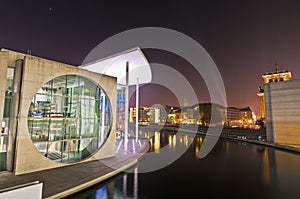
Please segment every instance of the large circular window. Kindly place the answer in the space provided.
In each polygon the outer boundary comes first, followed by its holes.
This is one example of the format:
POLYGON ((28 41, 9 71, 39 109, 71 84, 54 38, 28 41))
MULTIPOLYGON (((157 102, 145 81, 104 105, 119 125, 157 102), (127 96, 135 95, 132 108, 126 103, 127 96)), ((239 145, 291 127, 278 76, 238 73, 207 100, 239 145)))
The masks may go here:
POLYGON ((30 136, 36 148, 45 156, 52 160, 59 162, 70 162, 79 161, 89 156, 101 147, 106 140, 110 131, 111 123, 111 110, 109 101, 103 90, 97 85, 86 78, 74 75, 64 75, 56 78, 44 84, 33 97, 28 113, 28 125, 30 136))

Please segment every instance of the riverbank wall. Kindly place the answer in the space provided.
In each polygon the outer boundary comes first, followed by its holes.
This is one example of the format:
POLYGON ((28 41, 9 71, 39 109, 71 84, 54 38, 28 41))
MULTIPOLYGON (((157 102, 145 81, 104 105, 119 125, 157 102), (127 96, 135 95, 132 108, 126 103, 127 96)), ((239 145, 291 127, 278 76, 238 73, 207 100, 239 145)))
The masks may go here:
MULTIPOLYGON (((256 129, 241 128, 237 128, 223 127, 220 137, 225 139, 229 139, 239 141, 266 146, 271 147, 282 150, 295 153, 300 153, 300 148, 269 142, 267 142, 266 135, 266 128, 256 129)), ((183 132, 188 133, 200 135, 206 135, 208 128, 207 126, 195 125, 167 125, 163 126, 157 125, 146 125, 148 126, 144 126, 138 127, 142 130, 148 130, 167 131, 175 133, 179 131, 179 130, 183 132)), ((131 126, 132 129, 135 126, 131 126)))

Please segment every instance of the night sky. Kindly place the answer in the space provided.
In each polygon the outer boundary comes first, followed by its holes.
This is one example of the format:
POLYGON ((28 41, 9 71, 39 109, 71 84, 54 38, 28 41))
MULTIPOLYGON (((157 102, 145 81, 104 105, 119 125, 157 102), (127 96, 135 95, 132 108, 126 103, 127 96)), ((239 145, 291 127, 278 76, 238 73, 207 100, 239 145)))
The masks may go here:
MULTIPOLYGON (((250 106, 257 115, 259 111, 258 98, 256 94, 258 90, 258 86, 262 85, 261 75, 265 72, 275 71, 275 61, 279 66, 279 70, 288 70, 292 72, 293 79, 300 79, 300 70, 299 66, 300 60, 300 3, 296 1, 277 0, 271 1, 216 1, 212 0, 200 1, 196 4, 185 1, 141 1, 137 2, 129 1, 59 1, 50 0, 28 1, 20 1, 9 0, 0 2, 0 48, 5 48, 25 53, 27 49, 31 49, 33 55, 74 65, 80 65, 89 52, 101 42, 109 37, 126 30, 142 27, 160 27, 172 29, 185 34, 192 38, 205 48, 218 67, 224 81, 227 95, 227 101, 229 106, 243 107, 250 106)), ((197 93, 199 102, 208 102, 207 90, 201 76, 195 76, 188 63, 183 59, 171 53, 147 49, 143 51, 150 62, 156 62, 168 65, 176 69, 188 79, 197 93)), ((163 105, 176 105, 176 99, 170 99, 172 95, 169 91, 161 92, 166 89, 153 85, 145 85, 141 90, 141 104, 150 105, 159 103, 163 105)))

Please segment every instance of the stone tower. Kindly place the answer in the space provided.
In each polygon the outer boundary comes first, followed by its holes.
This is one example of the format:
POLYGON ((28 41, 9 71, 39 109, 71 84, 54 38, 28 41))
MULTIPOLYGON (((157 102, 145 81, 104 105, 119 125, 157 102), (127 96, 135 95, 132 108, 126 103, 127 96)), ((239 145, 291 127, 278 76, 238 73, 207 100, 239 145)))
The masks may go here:
MULTIPOLYGON (((276 64, 275 67, 275 72, 268 72, 263 74, 262 76, 264 83, 264 85, 267 84, 274 82, 286 81, 290 80, 292 76, 290 71, 285 70, 279 71, 278 68, 278 64, 276 64)), ((260 117, 264 122, 266 117, 265 108, 264 89, 260 86, 259 85, 259 90, 257 94, 259 98, 260 106, 260 117)))

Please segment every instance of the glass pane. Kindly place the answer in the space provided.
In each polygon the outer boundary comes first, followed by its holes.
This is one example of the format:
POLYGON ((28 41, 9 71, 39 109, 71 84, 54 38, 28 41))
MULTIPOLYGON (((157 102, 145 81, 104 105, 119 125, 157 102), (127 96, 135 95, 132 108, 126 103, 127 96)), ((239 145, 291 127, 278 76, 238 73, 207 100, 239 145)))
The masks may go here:
POLYGON ((52 141, 56 140, 60 140, 64 139, 64 127, 65 129, 64 120, 63 118, 57 118, 51 117, 49 125, 49 140, 52 141))
POLYGON ((73 138, 79 138, 79 136, 77 134, 77 122, 76 118, 67 118, 66 121, 66 139, 73 138))
POLYGON ((28 113, 28 127, 31 138, 35 145, 42 154, 55 161, 64 162, 79 161, 89 156, 102 146, 109 132, 111 123, 110 114, 110 104, 105 94, 100 87, 96 85, 91 81, 85 78, 73 75, 68 75, 56 78, 44 84, 32 100, 28 113))
POLYGON ((45 142, 39 142, 34 144, 35 146, 39 151, 40 152, 44 155, 47 153, 47 143, 45 142))
POLYGON ((11 102, 13 89, 14 75, 14 69, 12 68, 8 68, 7 71, 6 88, 5 93, 4 110, 2 114, 3 118, 0 124, 1 124, 0 139, 0 170, 4 170, 6 169, 7 149, 8 144, 8 140, 10 117, 11 102))
POLYGON ((49 122, 49 120, 45 120, 42 118, 29 118, 28 121, 28 126, 32 141, 35 142, 45 141, 48 140, 49 122))
POLYGON ((6 135, 2 135, 4 134, 0 135, 0 153, 5 152, 6 152, 7 148, 8 140, 8 136, 6 135))
POLYGON ((65 157, 64 156, 62 152, 63 142, 59 141, 54 141, 56 142, 49 142, 47 145, 47 153, 46 157, 47 157, 52 160, 60 162, 63 160, 61 159, 65 157))

